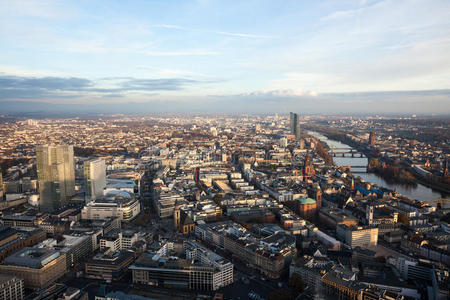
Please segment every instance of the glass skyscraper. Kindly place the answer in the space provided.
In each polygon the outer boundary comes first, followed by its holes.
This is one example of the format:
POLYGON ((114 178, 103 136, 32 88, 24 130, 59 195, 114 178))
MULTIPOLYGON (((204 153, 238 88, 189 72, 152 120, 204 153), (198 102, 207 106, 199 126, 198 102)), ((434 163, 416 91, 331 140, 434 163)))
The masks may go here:
POLYGON ((103 196, 103 191, 106 186, 106 172, 105 161, 102 159, 93 159, 84 162, 84 177, 85 181, 86 201, 88 202, 94 200, 103 196))
POLYGON ((300 130, 299 115, 296 113, 290 112, 290 130, 293 135, 295 135, 296 139, 300 139, 300 130))
POLYGON ((75 176, 74 157, 73 146, 64 145, 50 146, 41 145, 36 147, 36 161, 39 185, 40 195, 39 205, 42 212, 51 212, 67 205, 70 196, 75 195, 75 176))

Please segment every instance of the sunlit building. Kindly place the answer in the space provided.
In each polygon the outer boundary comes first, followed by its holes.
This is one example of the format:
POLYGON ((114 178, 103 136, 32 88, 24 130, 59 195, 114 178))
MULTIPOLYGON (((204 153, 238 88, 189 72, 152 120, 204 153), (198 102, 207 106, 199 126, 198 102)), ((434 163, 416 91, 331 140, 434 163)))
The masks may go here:
POLYGON ((36 147, 36 161, 38 178, 39 182, 40 200, 39 204, 42 211, 49 212, 53 211, 67 205, 69 197, 75 195, 75 178, 74 157, 73 146, 64 145, 52 146, 46 146, 42 145, 36 147))
POLYGON ((94 200, 103 197, 103 192, 106 187, 106 172, 105 161, 102 159, 95 159, 89 160, 84 162, 84 177, 85 183, 86 201, 94 200))
POLYGON ((103 198, 87 203, 81 211, 82 219, 106 219, 112 217, 118 217, 122 221, 128 221, 134 219, 140 212, 140 202, 131 194, 125 191, 115 190, 110 190, 103 198))

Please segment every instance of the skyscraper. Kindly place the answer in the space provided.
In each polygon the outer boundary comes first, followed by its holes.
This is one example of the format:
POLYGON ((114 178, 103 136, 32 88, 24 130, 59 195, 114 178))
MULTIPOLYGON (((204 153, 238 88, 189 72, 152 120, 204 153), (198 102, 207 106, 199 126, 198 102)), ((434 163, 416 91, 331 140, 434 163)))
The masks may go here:
POLYGON ((196 184, 200 183, 200 168, 198 167, 197 166, 194 170, 194 179, 195 183, 198 183, 196 184))
POLYGON ((40 209, 45 212, 50 212, 68 204, 68 197, 75 195, 75 178, 74 157, 73 146, 62 145, 56 146, 48 146, 42 145, 36 147, 36 161, 40 194, 40 202, 39 200, 40 209))
POLYGON ((299 115, 296 113, 290 112, 290 129, 291 133, 295 135, 296 139, 300 139, 300 130, 299 115))
POLYGON ((84 162, 84 176, 86 196, 86 201, 88 202, 94 200, 103 196, 103 191, 106 186, 106 172, 105 161, 102 159, 93 159, 84 162))

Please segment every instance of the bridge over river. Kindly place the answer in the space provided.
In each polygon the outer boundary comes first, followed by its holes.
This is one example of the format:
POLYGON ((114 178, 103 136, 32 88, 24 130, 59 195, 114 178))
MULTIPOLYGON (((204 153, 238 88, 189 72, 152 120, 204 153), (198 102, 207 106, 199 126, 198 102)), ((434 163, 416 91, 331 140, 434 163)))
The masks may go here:
POLYGON ((362 153, 357 151, 357 150, 350 148, 336 148, 332 147, 331 149, 330 147, 330 154, 334 157, 358 157, 363 158, 366 156, 362 153))

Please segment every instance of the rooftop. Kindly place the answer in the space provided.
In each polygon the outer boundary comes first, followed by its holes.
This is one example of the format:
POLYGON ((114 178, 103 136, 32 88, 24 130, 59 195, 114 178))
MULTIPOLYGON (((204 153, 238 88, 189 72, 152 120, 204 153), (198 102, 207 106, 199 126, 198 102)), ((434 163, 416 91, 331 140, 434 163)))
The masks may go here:
POLYGON ((10 265, 26 267, 37 269, 40 269, 60 256, 60 252, 56 250, 49 249, 43 248, 33 248, 27 247, 7 257, 4 262, 5 265, 10 265))

